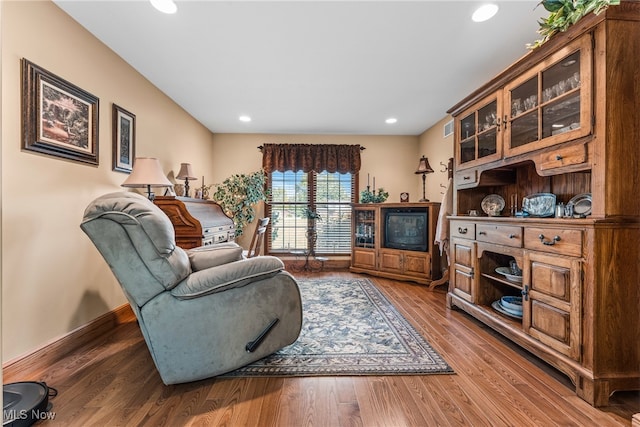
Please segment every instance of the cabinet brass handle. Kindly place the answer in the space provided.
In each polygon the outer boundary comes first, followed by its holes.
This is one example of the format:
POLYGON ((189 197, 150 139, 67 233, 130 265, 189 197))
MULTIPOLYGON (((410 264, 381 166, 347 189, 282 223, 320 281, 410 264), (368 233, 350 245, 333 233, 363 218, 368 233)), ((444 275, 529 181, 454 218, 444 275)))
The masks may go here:
POLYGON ((461 234, 466 234, 467 232, 468 231, 466 227, 464 227, 466 228, 458 227, 458 233, 461 234))
POLYGON ((563 156, 559 155, 556 155, 556 160, 560 161, 561 160, 563 159, 563 156))
POLYGON ((472 178, 469 176, 465 176, 464 175, 463 180, 469 180, 472 178))
POLYGON ((496 128, 497 132, 500 132, 501 126, 501 120, 498 116, 496 123, 497 127, 496 128))
POLYGON ((509 234, 509 236, 507 236, 511 239, 513 239, 517 236, 514 234, 509 234))
POLYGON ((478 234, 481 235, 486 235, 486 232, 482 231, 479 231, 478 234))
POLYGON ((538 237, 543 244, 549 246, 555 245, 556 242, 561 240, 561 237, 557 235, 553 237, 553 239, 549 241, 545 241, 545 236, 542 234, 541 233, 538 237))
POLYGON ((507 128, 508 118, 508 117, 505 113, 503 121, 503 126, 505 130, 507 128))
POLYGON ((522 296, 524 301, 528 301, 529 287, 528 285, 525 285, 522 290, 521 293, 522 296))

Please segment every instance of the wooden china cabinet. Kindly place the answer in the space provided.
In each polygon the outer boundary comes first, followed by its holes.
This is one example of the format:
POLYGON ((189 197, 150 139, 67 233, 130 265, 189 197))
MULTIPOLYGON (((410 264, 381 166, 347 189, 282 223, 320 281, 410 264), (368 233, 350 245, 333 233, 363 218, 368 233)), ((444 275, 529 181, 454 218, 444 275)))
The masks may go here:
POLYGON ((454 213, 450 218, 451 255, 448 306, 462 309, 566 374, 574 384, 578 395, 594 406, 607 405, 610 394, 617 390, 640 389, 640 134, 640 82, 638 75, 640 52, 640 1, 624 1, 599 15, 590 15, 522 58, 448 111, 455 117, 454 213), (523 197, 534 198, 545 193, 554 195, 558 204, 582 199, 582 215, 558 218, 544 210, 523 215, 523 197), (499 195, 506 203, 500 216, 468 216, 472 209, 482 214, 483 200, 490 195, 499 195), (497 304, 505 296, 522 297, 522 314, 505 313, 497 304), (522 271, 521 278, 501 274, 514 260, 522 271))

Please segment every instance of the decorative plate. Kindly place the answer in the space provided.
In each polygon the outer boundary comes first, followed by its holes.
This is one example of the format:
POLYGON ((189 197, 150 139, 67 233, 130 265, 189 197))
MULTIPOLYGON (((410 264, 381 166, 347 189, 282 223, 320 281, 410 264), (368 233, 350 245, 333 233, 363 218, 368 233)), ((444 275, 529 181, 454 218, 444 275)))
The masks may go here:
POLYGON ((508 280, 518 283, 522 283, 522 276, 520 276, 512 275, 509 267, 499 267, 495 269, 495 272, 505 276, 508 280))
POLYGON ((569 202, 569 204, 573 204, 574 208, 573 209, 574 215, 578 215, 582 217, 585 217, 591 214, 592 200, 591 193, 584 193, 574 196, 569 202))
POLYGON ((504 309, 512 311, 518 313, 522 313, 523 308, 522 305, 522 297, 512 296, 503 296, 500 300, 500 304, 504 309))
POLYGON ((527 196, 523 200, 523 211, 534 217, 551 217, 555 215, 556 197, 553 193, 538 193, 527 196))
POLYGON ((505 201, 500 195, 496 194, 492 194, 487 196, 482 200, 481 205, 482 208, 485 213, 490 216, 499 216, 505 206, 505 201))
POLYGON ((505 308, 501 306, 499 301, 494 301, 491 305, 493 309, 494 309, 500 313, 510 317, 518 319, 522 319, 522 314, 515 314, 511 312, 506 310, 505 308))

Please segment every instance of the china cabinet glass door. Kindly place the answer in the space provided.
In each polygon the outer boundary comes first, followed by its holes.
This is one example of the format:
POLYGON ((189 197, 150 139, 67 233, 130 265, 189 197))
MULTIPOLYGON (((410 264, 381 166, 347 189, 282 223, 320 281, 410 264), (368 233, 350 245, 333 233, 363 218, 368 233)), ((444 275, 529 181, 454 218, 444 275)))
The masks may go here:
POLYGON ((584 36, 557 53, 505 88, 504 92, 506 109, 503 123, 505 127, 505 156, 512 156, 585 136, 591 133, 591 36, 584 36))
POLYGON ((499 100, 499 96, 492 96, 478 107, 474 107, 461 115, 458 123, 456 139, 458 141, 457 148, 459 151, 457 158, 459 168, 469 167, 499 159, 501 156, 500 121, 501 113, 499 100))

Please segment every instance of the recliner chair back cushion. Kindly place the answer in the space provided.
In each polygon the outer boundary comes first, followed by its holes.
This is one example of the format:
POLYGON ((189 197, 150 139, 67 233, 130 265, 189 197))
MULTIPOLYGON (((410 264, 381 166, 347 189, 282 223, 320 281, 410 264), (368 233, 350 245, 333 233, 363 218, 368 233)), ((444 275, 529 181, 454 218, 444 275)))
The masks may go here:
POLYGON ((125 192, 116 192, 99 197, 87 207, 81 227, 89 236, 110 266, 119 281, 139 307, 159 293, 171 289, 191 273, 190 262, 185 251, 176 246, 173 227, 169 219, 161 210, 145 197, 135 193, 125 192))

